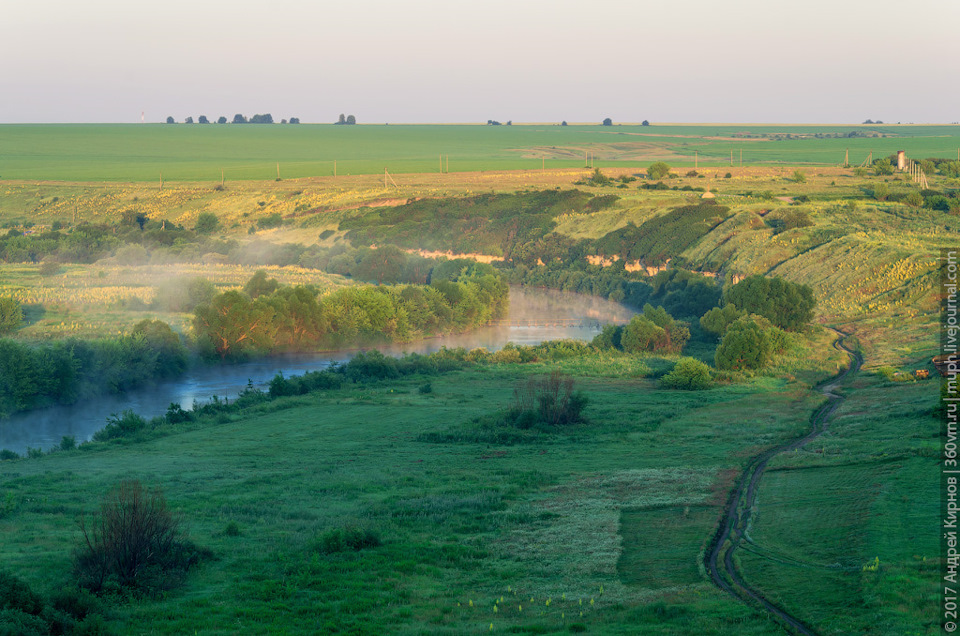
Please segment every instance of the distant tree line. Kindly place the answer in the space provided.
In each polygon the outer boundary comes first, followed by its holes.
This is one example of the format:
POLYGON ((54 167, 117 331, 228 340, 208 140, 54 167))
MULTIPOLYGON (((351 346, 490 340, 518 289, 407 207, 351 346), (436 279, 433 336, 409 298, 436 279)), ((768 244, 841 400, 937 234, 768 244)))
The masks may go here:
MULTIPOLYGON (((271 114, 256 114, 249 118, 249 119, 242 114, 237 113, 234 117, 231 122, 235 124, 271 124, 275 123, 271 114)), ((280 120, 282 124, 299 124, 301 120, 297 117, 291 117, 289 120, 285 119, 280 120)), ((198 116, 197 124, 206 124, 211 123, 205 115, 198 116)), ((224 124, 228 123, 228 119, 224 116, 220 116, 215 123, 224 124)), ((175 124, 176 120, 171 115, 166 118, 166 124, 175 124)), ((193 116, 187 116, 184 121, 185 124, 194 124, 193 116)))

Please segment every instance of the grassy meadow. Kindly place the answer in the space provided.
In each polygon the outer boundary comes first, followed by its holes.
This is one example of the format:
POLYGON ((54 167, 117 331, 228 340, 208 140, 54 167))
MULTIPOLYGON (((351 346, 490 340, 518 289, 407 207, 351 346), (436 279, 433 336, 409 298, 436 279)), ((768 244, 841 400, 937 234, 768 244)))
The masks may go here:
MULTIPOLYGON (((458 431, 508 404, 515 381, 544 367, 496 366, 439 377, 389 382, 280 400, 202 428, 184 425, 175 433, 127 444, 86 448, 0 466, 9 508, 0 523, 8 533, 0 558, 38 588, 59 584, 55 573, 66 573, 78 515, 89 512, 102 492, 119 479, 132 476, 163 486, 169 501, 181 514, 193 540, 214 550, 217 559, 200 567, 183 589, 164 599, 135 601, 112 608, 109 622, 133 633, 151 633, 155 624, 173 632, 487 633, 556 633, 586 629, 589 633, 766 634, 778 631, 776 624, 720 593, 697 568, 726 492, 744 460, 758 450, 801 433, 818 400, 805 383, 769 377, 705 392, 664 391, 649 379, 609 375, 603 356, 581 361, 594 375, 578 384, 590 396, 589 423, 505 446, 443 434, 458 431), (350 526, 373 529, 383 542, 376 547, 325 555, 320 546, 325 533, 350 526), (433 385, 430 394, 417 390, 425 379, 433 385)), ((822 354, 798 364, 812 379, 826 377, 835 359, 826 330, 808 335, 810 347, 822 354)), ((898 567, 912 568, 913 559, 891 551, 880 556, 898 567)), ((848 624, 869 626, 873 613, 852 614, 848 624)), ((910 531, 922 535, 921 518, 907 519, 910 531)), ((828 601, 815 594, 804 602, 815 605, 828 601)))
MULTIPOLYGON (((94 514, 103 495, 124 478, 160 486, 194 542, 214 552, 179 587, 159 597, 114 599, 103 609, 109 633, 596 634, 789 634, 770 616, 720 591, 705 573, 704 555, 731 489, 751 456, 806 433, 823 397, 814 386, 848 364, 827 325, 852 334, 866 362, 840 389, 846 398, 823 435, 806 447, 774 457, 762 479, 748 539, 735 554, 744 579, 820 634, 936 634, 937 525, 938 381, 914 377, 937 351, 936 257, 960 235, 957 215, 903 203, 918 187, 905 175, 879 176, 839 166, 848 147, 852 164, 905 149, 910 157, 957 157, 959 126, 624 126, 182 125, 0 126, 0 226, 16 233, 120 222, 132 213, 192 229, 201 213, 214 213, 221 224, 209 241, 247 246, 265 242, 339 247, 348 241, 340 223, 415 201, 574 188, 619 198, 610 206, 557 216, 548 238, 596 239, 700 201, 702 187, 727 209, 724 220, 672 258, 718 282, 761 273, 811 285, 818 302, 814 321, 763 372, 725 375, 708 391, 666 390, 657 381, 678 358, 594 352, 548 364, 486 364, 448 373, 358 384, 273 400, 244 410, 115 441, 0 463, 0 570, 14 573, 44 595, 69 584, 79 516, 94 514), (569 374, 589 399, 585 424, 500 439, 484 428, 526 378, 555 368, 569 374), (632 179, 657 159, 676 167, 664 190, 643 189, 632 179), (356 529, 373 532, 380 542, 355 551, 330 549, 331 537, 356 529), (583 151, 615 181, 605 185, 588 184, 583 151), (784 229, 783 220, 799 210, 810 223, 784 229), (439 174, 438 154, 450 155, 450 174, 439 174), (828 137, 856 130, 879 137, 828 137), (881 183, 893 196, 873 196, 881 183), (384 165, 395 181, 382 183, 384 165)), ((241 287, 257 268, 284 284, 312 284, 325 291, 358 281, 313 269, 228 263, 224 252, 197 253, 180 263, 159 250, 130 265, 111 255, 88 264, 0 263, 0 293, 23 301, 27 320, 15 337, 29 339, 111 336, 144 318, 160 318, 188 336, 191 314, 153 311, 148 306, 171 276, 203 276, 223 290, 241 287)), ((695 337, 686 353, 712 363, 715 344, 695 337)), ((931 189, 960 188, 959 179, 931 175, 931 189)))
POLYGON ((222 174, 228 181, 276 179, 279 161, 281 179, 327 176, 338 175, 382 174, 385 168, 392 173, 430 173, 443 171, 458 172, 575 168, 584 166, 586 157, 598 167, 624 167, 664 160, 676 165, 723 167, 746 165, 841 165, 849 149, 849 163, 859 165, 872 151, 874 159, 903 150, 916 159, 931 157, 956 158, 960 142, 960 125, 831 125, 762 126, 746 124, 722 125, 562 125, 558 123, 506 126, 361 124, 353 126, 320 125, 116 124, 91 125, 69 124, 0 125, 0 179, 81 182, 159 182, 160 178, 172 182, 219 182, 222 174))

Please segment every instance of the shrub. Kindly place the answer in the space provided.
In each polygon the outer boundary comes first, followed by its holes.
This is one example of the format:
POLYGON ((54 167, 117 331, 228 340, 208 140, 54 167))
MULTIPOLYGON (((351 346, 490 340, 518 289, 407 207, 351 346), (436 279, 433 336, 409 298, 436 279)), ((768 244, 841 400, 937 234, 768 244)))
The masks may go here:
POLYGON ((272 213, 259 219, 256 224, 257 228, 262 229, 269 229, 279 227, 284 223, 280 213, 272 213))
POLYGON ((31 589, 25 582, 10 574, 0 571, 0 610, 15 610, 34 615, 40 614, 43 608, 42 598, 31 589))
POLYGON ((20 455, 15 452, 7 449, 2 449, 0 452, 0 461, 14 460, 19 459, 20 455))
POLYGON ((924 205, 924 200, 921 194, 915 191, 912 191, 903 198, 902 202, 907 205, 911 207, 918 208, 924 205))
POLYGON ((660 383, 663 387, 687 390, 702 390, 711 387, 711 372, 709 367, 701 361, 689 357, 685 357, 680 359, 670 373, 661 378, 660 383))
POLYGON ((872 195, 876 200, 881 201, 886 200, 890 195, 890 189, 888 185, 884 182, 880 182, 874 186, 872 195))
POLYGON ((622 345, 621 341, 624 328, 620 326, 609 324, 603 326, 601 333, 594 337, 590 345, 598 349, 621 349, 622 345))
POLYGON ((74 436, 63 436, 59 444, 59 449, 62 451, 68 451, 76 449, 76 440, 74 436))
POLYGON ((230 521, 224 528, 223 534, 227 536, 234 537, 239 536, 241 533, 239 526, 235 521, 230 521))
POLYGON ((670 172, 670 166, 664 162, 658 161, 649 166, 647 170, 647 176, 649 179, 658 180, 667 176, 670 172))
POLYGON ((368 548, 377 547, 382 544, 378 534, 372 530, 353 527, 332 529, 322 534, 317 541, 317 551, 323 554, 331 554, 350 551, 358 551, 368 548))
POLYGON ((798 169, 793 174, 793 182, 800 184, 806 183, 806 175, 802 171, 798 169))
POLYGON ((534 376, 519 384, 514 391, 514 403, 506 419, 520 428, 528 428, 537 422, 551 426, 559 426, 573 424, 582 420, 582 412, 589 400, 583 393, 574 391, 573 378, 558 371, 554 371, 547 376, 534 376))
POLYGON ((24 318, 22 309, 20 303, 15 299, 11 297, 0 297, 0 334, 8 333, 20 327, 24 318))
POLYGON ((426 383, 417 388, 420 394, 429 394, 433 392, 432 383, 426 383))
POLYGON ((202 559, 211 555, 182 538, 179 519, 173 515, 159 489, 147 490, 138 480, 122 481, 101 502, 99 515, 91 521, 81 518, 82 541, 73 556, 74 572, 81 587, 97 592, 114 585, 131 590, 152 593, 169 589, 180 583, 188 570, 202 559))
POLYGON ((893 167, 888 158, 882 158, 876 160, 873 165, 875 174, 879 176, 890 175, 894 173, 893 167))
POLYGON ((102 429, 94 434, 93 439, 96 441, 106 441, 124 437, 130 435, 146 428, 147 422, 143 417, 133 411, 128 409, 119 414, 111 414, 107 419, 107 425, 102 429))
POLYGON ((588 185, 597 186, 606 186, 611 184, 612 180, 601 172, 599 168, 595 168, 593 173, 587 181, 588 185))
POLYGON ((57 261, 45 260, 40 263, 39 272, 43 277, 53 276, 59 273, 61 269, 61 265, 57 261))
MULTIPOLYGON (((194 227, 195 232, 199 234, 211 234, 217 231, 221 225, 219 219, 214 213, 208 212, 201 212, 197 217, 194 227)), ((222 190, 222 186, 218 184, 219 189, 222 190)))
POLYGON ((193 420, 193 414, 183 409, 179 403, 170 403, 164 417, 167 423, 174 424, 185 422, 193 420))

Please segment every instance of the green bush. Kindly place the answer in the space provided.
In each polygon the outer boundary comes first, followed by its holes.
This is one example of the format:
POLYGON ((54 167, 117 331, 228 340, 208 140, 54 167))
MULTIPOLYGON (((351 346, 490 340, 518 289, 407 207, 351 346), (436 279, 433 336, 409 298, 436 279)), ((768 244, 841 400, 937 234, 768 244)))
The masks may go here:
POLYGON ((101 502, 99 514, 89 521, 81 517, 82 539, 73 555, 74 573, 80 586, 95 593, 117 586, 139 593, 153 594, 170 589, 181 583, 188 570, 204 559, 212 556, 210 552, 199 548, 182 537, 179 519, 172 513, 159 489, 147 490, 138 480, 122 482, 108 493, 101 502))
POLYGON ((283 223, 283 219, 280 213, 275 212, 268 215, 257 220, 256 227, 259 229, 268 229, 280 227, 283 223))
POLYGON ((199 234, 211 234, 217 231, 221 225, 219 219, 214 213, 208 212, 201 212, 197 217, 193 230, 199 234))
POLYGON ((131 410, 127 409, 119 414, 111 414, 107 419, 107 425, 102 429, 96 432, 92 438, 96 441, 106 441, 121 438, 132 435, 146 428, 148 423, 143 417, 131 410))
POLYGON ((374 530, 354 527, 345 527, 328 530, 318 538, 316 546, 318 552, 322 554, 333 554, 342 552, 357 551, 382 545, 379 535, 374 530))
POLYGON ((649 166, 647 170, 647 175, 648 179, 657 180, 664 178, 670 173, 670 166, 664 162, 658 161, 649 166))
POLYGON ((530 428, 538 423, 552 427, 569 425, 582 421, 582 412, 587 405, 589 399, 582 393, 574 390, 573 378, 558 371, 553 371, 550 375, 530 377, 516 386, 514 392, 514 403, 506 415, 506 421, 518 428, 530 428))
POLYGON ((701 390, 709 388, 712 384, 710 367, 695 358, 685 357, 678 361, 671 372, 659 380, 662 387, 686 390, 701 390))
POLYGON ((0 297, 0 334, 12 332, 20 327, 24 319, 22 308, 19 302, 15 299, 11 297, 0 297))

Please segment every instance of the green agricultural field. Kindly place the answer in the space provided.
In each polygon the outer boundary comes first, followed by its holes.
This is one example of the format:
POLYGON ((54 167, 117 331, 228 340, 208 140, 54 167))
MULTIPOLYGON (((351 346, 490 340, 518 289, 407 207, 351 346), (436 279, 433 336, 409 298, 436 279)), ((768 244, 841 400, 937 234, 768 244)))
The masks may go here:
POLYGON ((334 175, 334 161, 338 175, 441 172, 441 167, 452 172, 583 167, 586 161, 600 167, 647 165, 657 159, 684 166, 797 165, 840 165, 849 149, 849 163, 859 165, 872 151, 874 159, 903 149, 913 158, 959 158, 960 126, 866 125, 765 126, 749 125, 629 125, 601 126, 534 124, 507 126, 461 125, 231 125, 167 124, 39 125, 0 125, 0 180, 156 182, 210 182, 228 180, 275 180, 279 161, 281 179, 334 175))

